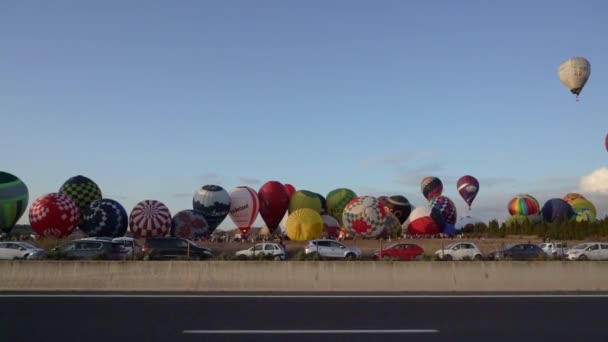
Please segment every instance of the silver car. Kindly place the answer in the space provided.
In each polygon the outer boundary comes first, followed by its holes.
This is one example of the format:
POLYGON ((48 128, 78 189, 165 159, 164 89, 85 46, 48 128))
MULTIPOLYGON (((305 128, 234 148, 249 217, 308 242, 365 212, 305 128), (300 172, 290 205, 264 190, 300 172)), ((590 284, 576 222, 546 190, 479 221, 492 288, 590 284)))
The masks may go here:
POLYGON ((30 259, 35 259, 45 251, 40 248, 36 247, 31 244, 26 242, 14 241, 8 242, 0 242, 0 259, 19 259, 23 258, 30 259))
POLYGON ((344 245, 334 240, 328 239, 320 239, 316 240, 312 240, 307 243, 304 248, 305 254, 317 253, 320 257, 327 258, 338 258, 351 260, 355 259, 359 259, 362 257, 362 253, 360 249, 344 245))

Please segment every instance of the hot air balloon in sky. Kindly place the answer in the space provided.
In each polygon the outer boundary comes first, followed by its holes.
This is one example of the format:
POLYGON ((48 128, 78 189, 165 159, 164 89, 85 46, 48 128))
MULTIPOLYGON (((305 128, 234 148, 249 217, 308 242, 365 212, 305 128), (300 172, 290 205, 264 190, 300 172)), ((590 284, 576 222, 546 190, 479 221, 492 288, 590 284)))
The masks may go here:
POLYGON ((8 234, 22 216, 26 209, 29 198, 29 192, 27 187, 23 181, 17 177, 9 173, 4 172, 0 172, 0 230, 8 234))
POLYGON ((258 192, 258 196, 260 203, 259 213, 269 229, 271 234, 274 232, 283 218, 289 206, 289 195, 283 184, 277 181, 270 181, 262 185, 258 192))
POLYGON ((383 201, 379 199, 381 203, 384 207, 386 211, 391 213, 395 215, 398 219, 401 225, 403 224, 412 211, 412 207, 410 203, 406 197, 399 195, 395 195, 387 198, 383 201))
POLYGON ((451 199, 445 196, 437 196, 431 201, 430 206, 438 210, 446 224, 455 225, 457 218, 457 210, 455 205, 451 199))
POLYGON ((443 189, 443 185, 440 179, 432 176, 424 177, 420 185, 423 196, 430 202, 433 198, 438 196, 442 194, 443 189))
POLYGON ((295 211, 300 209, 307 208, 314 210, 318 213, 321 214, 323 208, 321 200, 317 194, 313 192, 305 190, 298 190, 291 196, 288 208, 289 215, 295 211))
POLYGON ((292 184, 286 183, 284 186, 288 194, 289 198, 291 198, 296 191, 296 189, 292 184))
POLYGON ((558 73, 561 83, 572 93, 576 95, 577 99, 588 80, 591 73, 591 66, 588 60, 583 57, 570 57, 559 65, 558 73))
POLYGON ((608 152, 608 133, 605 138, 605 148, 608 152))
POLYGON ((467 204, 470 210, 471 205, 475 198, 479 190, 479 184, 478 180, 474 177, 469 175, 465 175, 458 179, 457 184, 457 189, 460 195, 467 204))
POLYGON ((229 213, 230 209, 230 197, 227 191, 220 186, 216 185, 205 185, 196 191, 193 198, 193 208, 194 210, 202 213, 209 226, 209 233, 212 233, 221 223, 229 213))
POLYGON ((259 200, 256 191, 249 187, 245 186, 239 186, 230 191, 230 218, 243 234, 247 235, 259 213, 259 200))
POLYGON ((518 194, 509 202, 508 206, 508 210, 511 215, 521 215, 525 216, 539 214, 540 212, 540 207, 539 203, 533 196, 526 194, 518 194))

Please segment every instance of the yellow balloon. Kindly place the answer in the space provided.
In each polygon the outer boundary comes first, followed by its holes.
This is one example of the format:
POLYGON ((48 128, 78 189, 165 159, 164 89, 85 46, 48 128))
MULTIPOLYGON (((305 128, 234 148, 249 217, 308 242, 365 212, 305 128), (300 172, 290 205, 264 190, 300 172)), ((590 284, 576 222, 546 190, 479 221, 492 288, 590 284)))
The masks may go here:
POLYGON ((286 232, 289 239, 293 241, 304 241, 321 238, 323 231, 323 221, 320 214, 314 210, 307 208, 303 208, 295 211, 288 216, 286 224, 286 232))

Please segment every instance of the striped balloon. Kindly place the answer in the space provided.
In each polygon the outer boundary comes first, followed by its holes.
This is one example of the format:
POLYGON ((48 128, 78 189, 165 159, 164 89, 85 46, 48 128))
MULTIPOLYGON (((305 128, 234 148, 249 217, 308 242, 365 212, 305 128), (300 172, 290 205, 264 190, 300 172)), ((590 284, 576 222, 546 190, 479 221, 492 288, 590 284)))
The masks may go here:
POLYGON ((8 233, 23 215, 28 204, 29 196, 28 188, 22 180, 11 174, 4 172, 0 172, 0 228, 3 232, 8 233))
POLYGON ((509 202, 508 206, 508 210, 511 215, 524 215, 522 216, 534 215, 540 213, 540 207, 539 203, 533 196, 526 194, 518 194, 509 202))
POLYGON ((130 222, 129 223, 130 230, 138 237, 165 237, 169 232, 171 227, 172 219, 169 209, 161 202, 154 200, 144 200, 136 205, 131 212, 129 218, 130 222))
POLYGON ((434 198, 441 195, 443 190, 443 186, 442 182, 439 178, 431 176, 423 178, 420 185, 421 191, 424 197, 430 202, 434 198))

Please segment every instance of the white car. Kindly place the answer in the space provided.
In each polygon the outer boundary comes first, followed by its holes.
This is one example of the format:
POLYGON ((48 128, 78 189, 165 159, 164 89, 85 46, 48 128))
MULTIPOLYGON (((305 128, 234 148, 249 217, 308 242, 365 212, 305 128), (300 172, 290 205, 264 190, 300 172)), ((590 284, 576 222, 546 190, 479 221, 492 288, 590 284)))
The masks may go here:
POLYGON ((269 255, 273 255, 275 260, 286 260, 286 252, 280 244, 276 243, 259 243, 250 248, 243 250, 237 251, 235 254, 238 258, 239 256, 244 257, 252 257, 256 255, 262 254, 269 255))
POLYGON ((127 252, 127 255, 132 256, 140 253, 141 251, 141 246, 138 245, 136 239, 132 237, 119 237, 111 239, 113 242, 117 242, 123 245, 123 246, 127 252))
POLYGON ((568 260, 608 260, 608 243, 598 242, 589 242, 580 244, 568 250, 567 257, 568 260))
POLYGON ((567 255, 568 251, 568 249, 565 243, 555 242, 546 242, 548 243, 543 243, 538 246, 549 256, 555 257, 558 256, 563 256, 567 255))
POLYGON ((476 244, 467 242, 457 242, 449 245, 442 249, 437 250, 435 254, 439 259, 446 260, 462 260, 466 259, 473 260, 482 260, 483 256, 482 252, 476 244))
POLYGON ((27 242, 14 241, 12 242, 0 242, 0 259, 9 259, 22 258, 33 259, 37 257, 43 253, 45 249, 38 248, 27 242))

